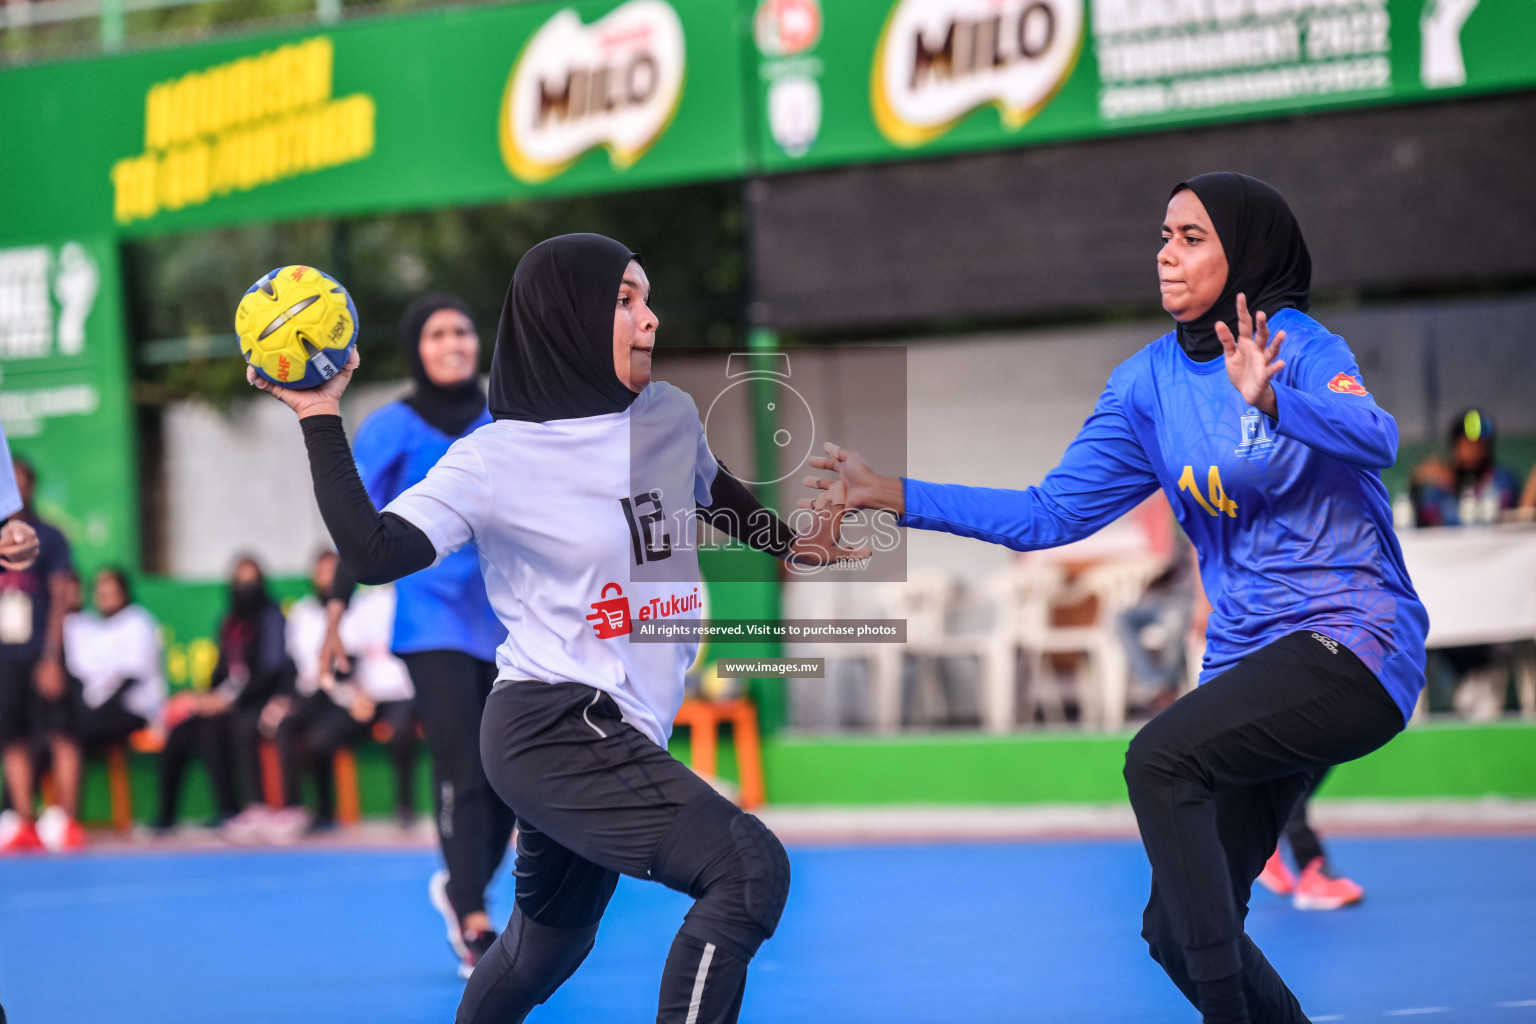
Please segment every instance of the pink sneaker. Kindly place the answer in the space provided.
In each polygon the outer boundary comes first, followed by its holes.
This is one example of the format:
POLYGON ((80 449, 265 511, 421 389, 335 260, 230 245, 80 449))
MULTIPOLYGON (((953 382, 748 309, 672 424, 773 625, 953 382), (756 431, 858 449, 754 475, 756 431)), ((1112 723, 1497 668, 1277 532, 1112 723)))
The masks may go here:
POLYGON ((1286 865, 1277 849, 1267 861, 1257 879, 1258 882, 1271 892, 1281 896, 1288 895, 1295 889, 1296 883, 1295 877, 1286 865))
POLYGON ((267 823, 273 812, 265 804, 253 803, 233 817, 224 822, 220 830, 223 838, 229 842, 242 845, 252 845, 263 841, 267 823))
POLYGON ((0 822, 0 829, 4 834, 0 838, 0 853, 24 853, 45 849, 37 834, 34 822, 24 818, 12 811, 6 811, 3 816, 4 820, 0 822))
POLYGON ((260 838, 269 843, 276 845, 290 845, 299 841, 304 835, 310 824, 310 816, 307 810, 301 807, 286 807, 268 813, 260 828, 260 838))
POLYGON ((1293 899, 1294 907, 1303 910, 1332 910, 1359 903, 1364 897, 1363 887, 1346 878, 1330 876, 1326 871, 1323 858, 1315 858, 1305 869, 1296 885, 1293 899))

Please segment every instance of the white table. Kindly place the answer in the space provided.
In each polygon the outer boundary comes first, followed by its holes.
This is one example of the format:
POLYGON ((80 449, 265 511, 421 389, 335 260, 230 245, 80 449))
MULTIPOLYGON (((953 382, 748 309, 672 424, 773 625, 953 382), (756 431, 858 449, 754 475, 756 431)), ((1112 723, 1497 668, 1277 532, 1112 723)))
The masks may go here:
POLYGON ((1398 535, 1410 577, 1429 614, 1430 624, 1427 644, 1430 648, 1536 639, 1536 524, 1508 524, 1495 526, 1433 528, 1401 531, 1398 535))

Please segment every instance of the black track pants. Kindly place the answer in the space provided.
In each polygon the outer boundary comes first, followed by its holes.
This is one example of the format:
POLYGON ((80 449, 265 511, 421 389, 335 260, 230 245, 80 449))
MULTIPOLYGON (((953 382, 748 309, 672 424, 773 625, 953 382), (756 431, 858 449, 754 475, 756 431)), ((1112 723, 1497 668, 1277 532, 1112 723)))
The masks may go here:
POLYGON ((390 737, 386 743, 394 770, 396 781, 396 811, 404 818, 415 814, 415 771, 417 743, 417 711, 413 700, 386 701, 378 704, 374 719, 375 724, 383 723, 388 726, 390 737))
POLYGON ((673 943, 663 971, 657 1019, 662 1024, 731 1024, 740 1012, 749 960, 775 929, 789 889, 789 861, 777 839, 753 816, 743 813, 679 761, 623 720, 613 700, 601 691, 575 683, 512 682, 498 685, 488 701, 481 734, 488 777, 519 816, 516 907, 507 927, 472 975, 459 1009, 458 1024, 517 1024, 573 973, 594 945, 598 922, 621 874, 658 881, 695 899, 673 943))
POLYGON ((1300 796, 1312 787, 1322 770, 1378 749, 1404 727, 1402 714, 1376 678, 1354 654, 1334 640, 1306 631, 1291 634, 1250 655, 1234 668, 1182 698, 1145 726, 1129 744, 1125 772, 1131 801, 1152 869, 1152 890, 1142 930, 1154 958, 1197 1007, 1196 985, 1240 974, 1253 1023, 1306 1021, 1294 996, 1243 931, 1251 885, 1271 853, 1300 796))
POLYGON ((1308 818, 1308 804, 1327 773, 1325 769, 1301 796, 1284 829, 1284 835, 1290 846, 1293 859, 1299 871, 1304 871, 1313 860, 1326 857, 1320 838, 1311 827, 1308 818))
POLYGON ((341 748, 365 736, 368 727, 357 722, 347 710, 336 704, 324 693, 316 693, 302 699, 295 710, 278 725, 276 743, 283 769, 284 802, 287 807, 301 807, 301 777, 306 767, 312 773, 316 789, 316 823, 333 824, 335 816, 334 756, 341 748))
POLYGON ((415 698, 433 760, 433 795, 436 825, 449 878, 446 895, 460 918, 485 910, 485 891, 504 857, 514 824, 512 812, 490 787, 480 757, 480 718, 497 671, 494 663, 482 661, 462 652, 445 650, 402 654, 415 687, 415 698))
POLYGON ((220 820, 236 815, 242 806, 236 789, 231 737, 232 716, 226 713, 188 718, 169 731, 159 761, 159 810, 156 827, 169 828, 177 821, 180 792, 186 769, 194 755, 202 756, 207 767, 213 792, 215 815, 220 820))

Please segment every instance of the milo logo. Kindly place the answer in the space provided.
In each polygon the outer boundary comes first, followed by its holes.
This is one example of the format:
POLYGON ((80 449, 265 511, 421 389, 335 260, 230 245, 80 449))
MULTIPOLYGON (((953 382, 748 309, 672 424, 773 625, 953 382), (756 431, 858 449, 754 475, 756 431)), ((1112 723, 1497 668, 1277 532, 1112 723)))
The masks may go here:
POLYGON ((666 0, 631 0, 590 25, 584 25, 575 10, 565 9, 552 16, 529 40, 509 74, 500 115, 499 134, 503 158, 512 175, 534 184, 559 175, 594 147, 607 147, 613 166, 621 170, 633 165, 666 130, 681 100, 685 67, 685 44, 681 19, 666 0))
POLYGON ((996 105, 1004 128, 1011 131, 1022 127, 1052 99, 1074 68, 1084 35, 1084 0, 898 0, 891 12, 879 42, 871 75, 871 101, 875 120, 882 133, 895 144, 912 148, 941 136, 978 107, 996 105))

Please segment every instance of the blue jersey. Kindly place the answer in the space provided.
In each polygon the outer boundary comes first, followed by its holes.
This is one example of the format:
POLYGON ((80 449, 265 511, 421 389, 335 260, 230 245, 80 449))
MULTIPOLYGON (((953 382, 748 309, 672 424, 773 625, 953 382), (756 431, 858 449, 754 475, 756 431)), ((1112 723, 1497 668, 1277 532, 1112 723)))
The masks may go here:
POLYGON ((0 429, 0 523, 21 510, 23 504, 12 468, 12 459, 4 432, 0 429))
POLYGON ((1314 630, 1342 642, 1374 672, 1408 719, 1422 688, 1427 615, 1408 578, 1379 471, 1396 461, 1397 424, 1367 393, 1347 343, 1301 312, 1286 308, 1270 319, 1271 330, 1287 332, 1280 355, 1287 362, 1273 382, 1278 416, 1274 421, 1247 404, 1228 378, 1223 358, 1195 363, 1169 332, 1115 369, 1094 411, 1059 463, 1040 485, 1019 491, 904 481, 906 511, 901 524, 971 536, 1023 550, 1047 548, 1081 539, 1114 520, 1161 486, 1200 557, 1202 579, 1212 605, 1201 682, 1230 669, 1246 655, 1296 630, 1314 630))
MULTIPOLYGON (((398 654, 435 650, 460 651, 490 662, 507 634, 492 610, 474 549, 466 546, 434 566, 400 579, 396 584, 397 596, 392 648, 398 654)), ((381 508, 410 487, 421 481, 458 438, 445 434, 428 424, 404 402, 394 402, 369 415, 359 428, 352 448, 362 481, 375 506, 381 508)), ((488 413, 484 412, 464 430, 465 435, 492 421, 488 413)))

